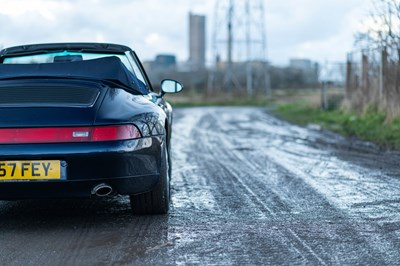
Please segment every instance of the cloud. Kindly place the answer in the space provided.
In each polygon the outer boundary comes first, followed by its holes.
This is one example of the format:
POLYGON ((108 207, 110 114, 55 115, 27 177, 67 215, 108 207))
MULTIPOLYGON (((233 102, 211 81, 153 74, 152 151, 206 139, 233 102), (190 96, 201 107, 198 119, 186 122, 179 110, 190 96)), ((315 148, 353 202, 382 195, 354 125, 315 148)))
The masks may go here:
POLYGON ((359 23, 367 12, 365 0, 344 0, 328 1, 306 0, 301 1, 289 0, 287 1, 268 1, 270 9, 267 12, 267 22, 269 54, 273 62, 285 63, 289 57, 302 57, 322 61, 326 59, 333 60, 344 60, 347 51, 352 49, 354 33, 359 29, 359 23), (280 55, 285 55, 284 59, 280 55))
MULTIPOLYGON (((31 43, 52 42, 96 41, 120 43, 130 46, 137 51, 140 57, 145 60, 152 59, 159 53, 176 53, 180 62, 188 59, 188 11, 207 15, 207 27, 208 33, 207 42, 209 61, 212 55, 211 44, 214 21, 214 7, 217 0, 176 0, 172 1, 150 0, 145 1, 131 0, 0 0, 0 22, 2 26, 0 33, 0 45, 9 46, 31 43)), ((268 0, 264 2, 266 14, 267 46, 270 59, 274 62, 281 64, 287 62, 289 58, 299 56, 316 60, 323 60, 327 58, 334 60, 339 60, 345 57, 345 52, 352 49, 352 40, 354 32, 358 29, 357 23, 366 12, 365 7, 365 0, 339 0, 331 1, 309 0, 292 0, 282 1, 268 0)))
POLYGON ((156 45, 160 43, 160 39, 161 39, 159 35, 160 34, 154 33, 152 33, 148 35, 145 39, 146 44, 151 45, 149 46, 153 46, 156 45))
POLYGON ((22 19, 26 16, 29 16, 33 14, 36 14, 49 21, 55 21, 56 17, 54 11, 62 9, 66 11, 70 9, 70 4, 66 2, 58 2, 47 0, 22 0, 16 1, 6 0, 2 0, 2 6, 1 4, 0 14, 7 16, 11 18, 22 19))

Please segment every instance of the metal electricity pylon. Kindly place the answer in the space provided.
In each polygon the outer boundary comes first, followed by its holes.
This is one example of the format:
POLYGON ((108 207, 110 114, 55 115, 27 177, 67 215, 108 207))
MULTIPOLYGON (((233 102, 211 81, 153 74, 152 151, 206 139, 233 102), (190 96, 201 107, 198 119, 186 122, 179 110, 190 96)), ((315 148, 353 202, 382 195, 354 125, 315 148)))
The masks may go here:
POLYGON ((235 89, 238 90, 246 89, 248 95, 252 96, 255 90, 265 90, 268 96, 270 93, 270 83, 267 58, 265 20, 264 0, 216 0, 214 15, 214 26, 212 40, 212 45, 215 61, 215 65, 210 84, 214 89, 219 78, 221 88, 230 92, 235 89))

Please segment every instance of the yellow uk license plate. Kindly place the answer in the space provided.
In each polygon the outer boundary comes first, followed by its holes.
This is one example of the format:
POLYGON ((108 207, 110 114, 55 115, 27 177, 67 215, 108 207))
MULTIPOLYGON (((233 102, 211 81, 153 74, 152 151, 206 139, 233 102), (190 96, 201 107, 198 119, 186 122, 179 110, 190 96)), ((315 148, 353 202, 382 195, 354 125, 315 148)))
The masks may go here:
POLYGON ((3 180, 44 180, 61 179, 61 161, 55 160, 40 160, 36 161, 0 161, 0 181, 3 180))

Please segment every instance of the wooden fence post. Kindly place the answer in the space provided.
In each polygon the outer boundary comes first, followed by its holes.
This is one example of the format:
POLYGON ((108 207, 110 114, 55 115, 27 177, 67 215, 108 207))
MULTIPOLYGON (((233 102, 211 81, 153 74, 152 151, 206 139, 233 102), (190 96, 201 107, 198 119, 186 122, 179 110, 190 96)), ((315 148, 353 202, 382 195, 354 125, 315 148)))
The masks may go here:
POLYGON ((395 96, 393 100, 396 101, 396 104, 398 104, 397 101, 397 98, 400 91, 399 89, 400 83, 400 49, 397 49, 397 67, 395 80, 396 80, 395 92, 395 96))
POLYGON ((365 107, 369 104, 371 100, 370 97, 371 94, 369 90, 369 79, 368 75, 369 70, 368 57, 367 55, 363 53, 362 56, 362 68, 361 87, 362 92, 360 96, 361 98, 362 96, 361 102, 360 111, 363 111, 365 107))
POLYGON ((347 56, 346 71, 346 82, 345 93, 345 97, 350 104, 352 104, 353 92, 354 87, 353 89, 352 75, 353 77, 352 68, 352 54, 350 53, 349 52, 347 56))
POLYGON ((382 50, 381 55, 381 60, 380 75, 379 94, 379 103, 381 106, 384 100, 387 99, 386 92, 387 94, 386 85, 386 79, 388 64, 388 56, 386 47, 385 46, 382 50))

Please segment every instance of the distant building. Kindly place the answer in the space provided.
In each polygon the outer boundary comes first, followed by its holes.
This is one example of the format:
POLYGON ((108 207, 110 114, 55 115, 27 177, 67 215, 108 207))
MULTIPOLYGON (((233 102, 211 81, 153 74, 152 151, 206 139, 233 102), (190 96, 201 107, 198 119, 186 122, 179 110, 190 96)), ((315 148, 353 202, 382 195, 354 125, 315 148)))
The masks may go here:
POLYGON ((290 59, 290 67, 293 68, 309 71, 312 67, 312 61, 307 59, 290 59))
POLYGON ((146 71, 152 72, 156 71, 171 71, 175 70, 177 64, 175 55, 165 54, 159 54, 161 55, 156 55, 156 57, 154 61, 149 61, 143 62, 144 68, 145 66, 146 71))
POLYGON ((191 65, 191 69, 194 70, 204 69, 206 60, 206 17, 203 15, 196 15, 189 12, 189 64, 191 65))
POLYGON ((160 54, 162 55, 157 55, 154 63, 160 68, 167 69, 175 68, 176 66, 176 56, 174 55, 160 54))
POLYGON ((149 77, 153 84, 153 86, 159 86, 161 80, 169 76, 171 76, 171 73, 175 73, 177 68, 177 63, 176 56, 171 54, 158 54, 160 55, 156 55, 156 57, 154 61, 145 61, 144 60, 143 65, 149 77))
POLYGON ((308 59, 290 59, 290 63, 289 67, 293 70, 295 70, 300 71, 300 72, 303 77, 305 84, 313 84, 318 83, 319 69, 319 64, 308 59))

